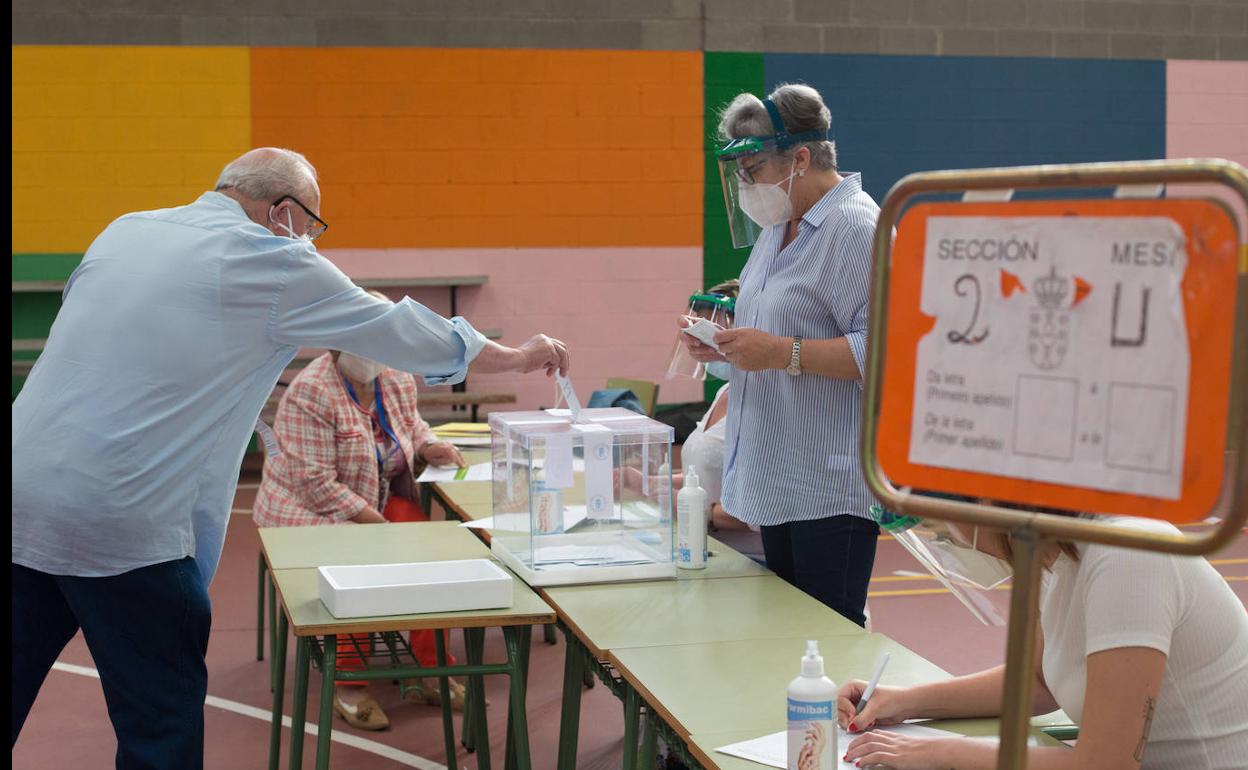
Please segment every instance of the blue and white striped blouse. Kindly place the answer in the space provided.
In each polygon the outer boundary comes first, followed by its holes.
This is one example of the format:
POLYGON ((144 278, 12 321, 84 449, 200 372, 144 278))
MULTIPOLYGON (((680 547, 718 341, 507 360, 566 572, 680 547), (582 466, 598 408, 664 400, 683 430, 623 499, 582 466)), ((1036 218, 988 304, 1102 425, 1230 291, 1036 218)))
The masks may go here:
MULTIPOLYGON (((808 374, 793 377, 781 369, 747 372, 733 367, 726 430, 723 507, 736 518, 759 527, 847 514, 867 518, 872 500, 859 469, 858 450, 862 382, 808 374)), ((773 226, 761 234, 740 277, 741 286, 735 317, 737 327, 753 327, 775 335, 819 340, 845 336, 861 373, 864 367, 872 243, 880 207, 862 189, 861 174, 848 174, 803 216, 795 240, 780 251, 786 225, 773 226)))

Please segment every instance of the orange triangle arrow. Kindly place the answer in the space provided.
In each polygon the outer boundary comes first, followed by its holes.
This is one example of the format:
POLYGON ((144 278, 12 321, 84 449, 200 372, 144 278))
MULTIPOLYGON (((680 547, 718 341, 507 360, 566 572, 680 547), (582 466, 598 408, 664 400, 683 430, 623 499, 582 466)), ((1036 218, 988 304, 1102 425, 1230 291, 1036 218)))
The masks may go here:
POLYGON ((1076 275, 1074 276, 1075 292, 1071 307, 1076 306, 1090 294, 1092 290, 1092 285, 1083 279, 1076 275))
POLYGON ((1009 298, 1017 291, 1026 292, 1026 288, 1018 277, 1014 274, 1001 268, 1001 290, 1002 294, 1005 298, 1009 298))

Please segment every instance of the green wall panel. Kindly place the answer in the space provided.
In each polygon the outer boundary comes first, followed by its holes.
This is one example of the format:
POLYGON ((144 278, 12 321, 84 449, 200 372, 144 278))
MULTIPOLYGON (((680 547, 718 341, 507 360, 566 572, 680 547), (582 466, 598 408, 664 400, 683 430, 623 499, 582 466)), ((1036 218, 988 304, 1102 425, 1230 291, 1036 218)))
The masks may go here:
MULTIPOLYGON (((729 232, 719 173, 713 154, 716 144, 719 111, 738 94, 748 91, 761 97, 765 95, 764 60, 762 53, 705 52, 704 56, 705 156, 704 195, 704 255, 703 288, 738 276, 749 254, 749 249, 733 250, 729 232)), ((723 382, 710 377, 706 382, 705 395, 709 401, 723 382)))

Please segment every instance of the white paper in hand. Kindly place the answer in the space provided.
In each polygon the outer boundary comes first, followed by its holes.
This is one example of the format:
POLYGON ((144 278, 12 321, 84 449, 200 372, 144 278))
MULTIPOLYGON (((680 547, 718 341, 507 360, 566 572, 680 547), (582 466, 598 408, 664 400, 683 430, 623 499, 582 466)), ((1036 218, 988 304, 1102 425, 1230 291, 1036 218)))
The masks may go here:
POLYGON ((706 319, 698 319, 695 323, 690 326, 683 328, 681 331, 694 337, 704 344, 718 351, 720 346, 713 340, 716 334, 724 329, 716 324, 706 319))

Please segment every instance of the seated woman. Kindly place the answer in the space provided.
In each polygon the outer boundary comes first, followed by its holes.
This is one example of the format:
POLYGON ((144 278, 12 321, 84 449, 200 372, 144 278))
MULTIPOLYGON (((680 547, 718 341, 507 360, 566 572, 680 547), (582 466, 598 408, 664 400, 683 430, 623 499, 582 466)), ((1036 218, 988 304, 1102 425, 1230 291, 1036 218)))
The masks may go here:
MULTIPOLYGON (((463 464, 463 459, 453 445, 435 440, 429 426, 417 412, 417 390, 414 376, 353 355, 334 351, 315 359, 294 378, 280 402, 274 426, 280 452, 267 459, 254 508, 254 521, 262 527, 417 521, 428 518, 416 503, 415 474, 426 465, 463 464)), ((334 710, 352 726, 369 730, 383 730, 390 722, 376 701, 368 695, 366 682, 339 682, 334 710)), ((422 666, 436 665, 434 631, 412 633, 411 646, 422 666)), ((338 646, 338 670, 356 670, 363 666, 351 637, 341 637, 338 646)), ((430 704, 439 704, 439 688, 417 683, 416 691, 430 704)), ((452 707, 463 710, 464 686, 451 680, 452 707)))
MULTIPOLYGON (((1047 573, 1041 587, 1039 641, 1035 664, 1033 713, 1042 714, 1061 708, 1081 727, 1076 747, 1030 747, 1027 766, 1033 770, 1066 768, 1220 770, 1245 767, 1248 760, 1248 614, 1239 599, 1206 559, 1088 544, 1048 543, 1042 556, 1047 573)), ((1005 667, 998 668, 915 687, 878 687, 861 714, 854 713, 866 683, 854 680, 840 688, 837 720, 852 732, 869 731, 850 742, 845 757, 863 767, 881 764, 897 770, 956 767, 962 770, 996 767, 997 744, 959 739, 905 738, 889 733, 886 727, 911 718, 999 717, 1005 667)), ((964 574, 1009 574, 1008 564, 985 570, 985 562, 1010 559, 1010 538, 998 532, 933 522, 942 531, 926 545, 942 564, 964 567, 964 574)), ((1142 531, 1175 535, 1179 530, 1166 522, 1122 517, 1104 517, 1108 521, 1142 531)))

